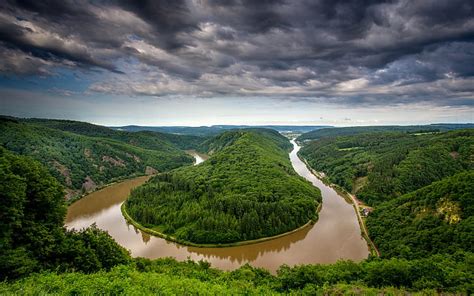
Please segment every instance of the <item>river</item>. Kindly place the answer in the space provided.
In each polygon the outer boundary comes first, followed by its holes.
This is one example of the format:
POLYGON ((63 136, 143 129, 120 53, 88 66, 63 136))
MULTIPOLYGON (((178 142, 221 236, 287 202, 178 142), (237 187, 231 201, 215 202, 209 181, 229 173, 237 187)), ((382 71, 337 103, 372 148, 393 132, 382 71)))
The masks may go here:
MULTIPOLYGON (((100 228, 107 231, 118 243, 131 251, 133 257, 144 257, 152 259, 166 257, 172 257, 178 260, 185 260, 189 258, 193 260, 206 260, 214 267, 226 270, 232 270, 246 263, 267 269, 274 273, 281 264, 292 265, 318 263, 333 263, 340 259, 349 259, 357 261, 367 258, 369 252, 365 240, 361 237, 359 224, 353 206, 340 196, 330 187, 324 184, 311 173, 306 166, 296 155, 300 148, 293 140, 294 149, 290 154, 290 159, 295 171, 321 190, 323 202, 317 223, 308 226, 297 232, 272 240, 250 245, 222 248, 199 248, 180 245, 142 232, 126 222, 121 213, 120 206, 127 197, 131 189, 146 182, 149 177, 141 177, 122 182, 105 188, 89 195, 76 202, 69 207, 65 223, 67 228, 81 229, 95 223, 100 228)), ((190 152, 196 159, 195 166, 204 161, 205 157, 194 152, 190 152)))

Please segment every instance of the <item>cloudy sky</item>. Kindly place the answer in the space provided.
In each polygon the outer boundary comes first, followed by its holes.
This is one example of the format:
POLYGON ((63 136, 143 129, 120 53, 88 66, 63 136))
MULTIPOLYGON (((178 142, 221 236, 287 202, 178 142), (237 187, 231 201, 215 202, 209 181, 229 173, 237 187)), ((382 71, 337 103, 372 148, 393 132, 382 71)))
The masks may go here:
POLYGON ((474 122, 474 3, 468 0, 322 1, 226 1, 222 0, 156 1, 35 1, 5 1, 0 1, 0 114, 28 117, 67 118, 109 125, 139 124, 146 125, 273 124, 322 124, 345 125, 402 124, 442 122, 474 122))

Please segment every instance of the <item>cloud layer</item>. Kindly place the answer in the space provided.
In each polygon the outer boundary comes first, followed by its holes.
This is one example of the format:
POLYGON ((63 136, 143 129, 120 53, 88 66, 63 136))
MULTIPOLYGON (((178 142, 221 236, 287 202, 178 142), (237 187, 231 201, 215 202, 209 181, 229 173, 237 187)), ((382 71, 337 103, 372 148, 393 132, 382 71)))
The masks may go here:
POLYGON ((216 97, 266 97, 340 104, 393 105, 425 102, 438 106, 474 106, 474 7, 471 1, 454 0, 342 1, 222 1, 216 0, 162 1, 7 1, 0 3, 0 73, 4 76, 41 76, 56 75, 61 69, 101 72, 100 78, 89 86, 88 93, 102 93, 137 96, 216 97))

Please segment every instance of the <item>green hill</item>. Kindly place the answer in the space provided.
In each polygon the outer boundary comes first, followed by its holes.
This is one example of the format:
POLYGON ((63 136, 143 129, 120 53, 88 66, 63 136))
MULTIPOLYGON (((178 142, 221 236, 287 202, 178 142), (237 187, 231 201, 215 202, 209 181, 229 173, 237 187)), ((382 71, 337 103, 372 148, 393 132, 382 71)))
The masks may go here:
POLYGON ((60 130, 93 137, 102 137, 117 140, 129 144, 147 149, 154 149, 162 151, 168 151, 175 152, 176 148, 183 149, 193 149, 200 145, 206 138, 200 136, 186 135, 179 135, 167 133, 150 131, 141 131, 133 132, 116 130, 107 127, 84 122, 65 120, 39 119, 22 119, 21 121, 60 130))
POLYGON ((474 124, 470 123, 464 124, 441 124, 420 125, 400 126, 395 125, 391 126, 362 126, 346 127, 324 128, 311 131, 304 133, 298 137, 298 141, 315 140, 330 137, 345 136, 372 133, 394 132, 415 133, 430 133, 448 131, 453 130, 474 128, 474 124))
POLYGON ((225 132, 205 144, 214 153, 207 161, 197 166, 183 168, 154 177, 150 182, 134 190, 124 206, 132 218, 144 226, 174 237, 178 240, 196 243, 229 243, 271 236, 290 231, 317 217, 316 209, 321 200, 319 191, 293 171, 288 155, 291 146, 287 139, 272 130, 258 129, 250 129, 225 132))
POLYGON ((383 257, 421 258, 438 253, 454 253, 459 250, 474 252, 474 170, 457 174, 380 205, 367 219, 367 224, 370 235, 378 247, 383 257))
POLYGON ((123 135, 107 128, 83 123, 75 123, 71 125, 76 128, 67 128, 66 122, 45 121, 41 124, 37 124, 33 121, 21 121, 9 118, 0 118, 0 145, 16 153, 33 157, 47 167, 52 174, 66 187, 68 192, 67 196, 71 197, 117 179, 159 171, 166 171, 184 165, 192 164, 193 159, 171 143, 157 137, 153 134, 147 135, 123 135), (79 126, 88 128, 86 132, 78 130, 79 126), (69 129, 75 132, 63 131, 69 129))
POLYGON ((311 167, 318 171, 323 171, 330 181, 357 195, 361 199, 372 206, 428 185, 444 178, 465 170, 474 169, 474 129, 437 133, 411 134, 394 132, 374 133, 325 138, 307 143, 300 151, 300 155, 305 158, 311 167))

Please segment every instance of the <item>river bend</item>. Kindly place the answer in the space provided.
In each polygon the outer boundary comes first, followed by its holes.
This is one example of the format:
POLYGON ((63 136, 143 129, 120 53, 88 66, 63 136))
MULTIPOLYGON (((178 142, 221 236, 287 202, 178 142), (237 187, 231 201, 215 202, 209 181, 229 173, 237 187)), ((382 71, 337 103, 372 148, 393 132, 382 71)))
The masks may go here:
MULTIPOLYGON (((294 169, 299 174, 321 190, 323 203, 317 223, 294 233, 276 239, 250 245, 221 248, 201 248, 185 246, 170 242, 158 237, 151 236, 128 224, 123 217, 120 210, 121 205, 127 197, 131 189, 142 184, 147 181, 149 177, 140 177, 122 182, 92 193, 71 205, 68 210, 65 224, 67 228, 81 229, 95 223, 98 228, 105 230, 121 245, 131 251, 133 257, 144 257, 152 259, 166 257, 172 257, 178 260, 185 260, 189 258, 193 260, 206 260, 214 267, 226 270, 232 270, 246 263, 258 267, 262 267, 274 272, 283 264, 292 265, 318 263, 333 263, 340 259, 349 259, 357 261, 367 258, 369 253, 367 245, 360 233, 360 228, 354 208, 332 188, 324 184, 311 173, 303 162, 298 158, 297 153, 300 148, 295 141, 291 141, 294 147, 289 156, 294 169)), ((195 165, 201 163, 206 158, 201 155, 191 151, 196 160, 195 165)))

